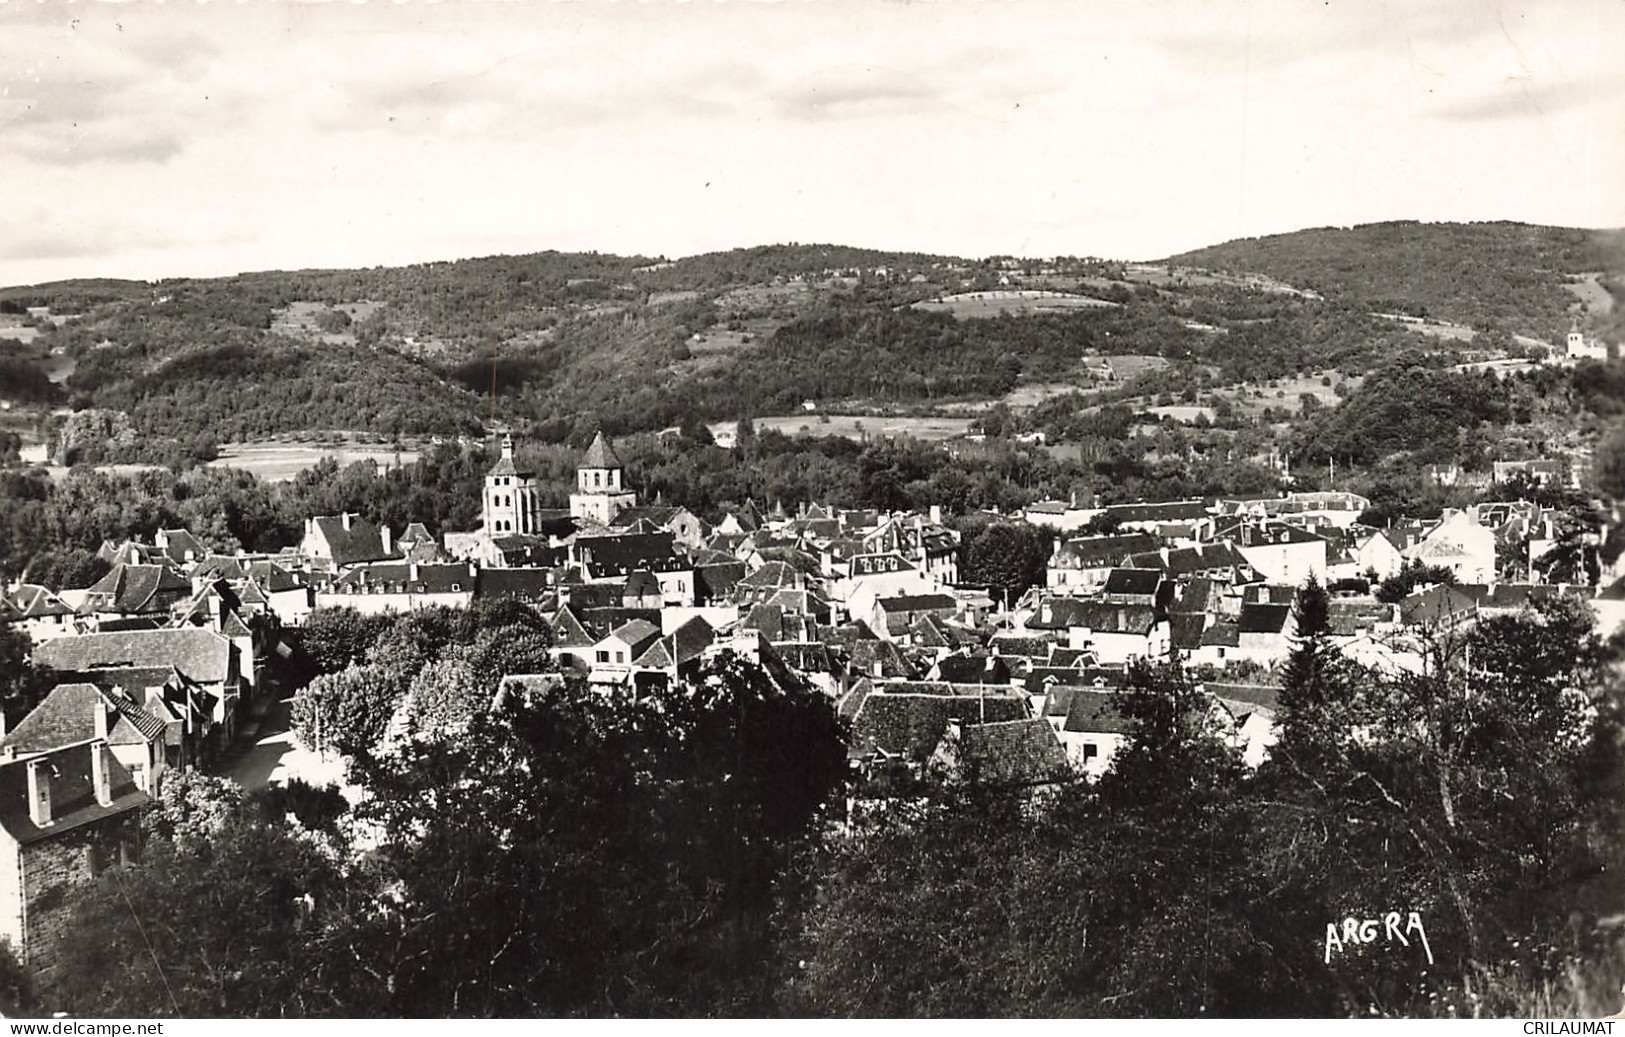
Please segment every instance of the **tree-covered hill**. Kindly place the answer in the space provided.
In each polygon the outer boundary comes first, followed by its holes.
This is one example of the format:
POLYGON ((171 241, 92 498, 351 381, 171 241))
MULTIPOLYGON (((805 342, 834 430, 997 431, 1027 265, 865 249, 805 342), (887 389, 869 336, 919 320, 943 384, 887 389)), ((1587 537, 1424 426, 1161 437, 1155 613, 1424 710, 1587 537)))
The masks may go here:
MULTIPOLYGON (((50 306, 61 327, 41 317, 32 355, 74 373, 65 386, 70 406, 125 413, 138 437, 226 441, 317 429, 366 429, 401 434, 466 431, 493 419, 551 439, 600 428, 620 433, 796 410, 805 399, 826 405, 916 409, 996 399, 1035 383, 1098 389, 1084 373, 1086 356, 1150 356, 1172 364, 1156 394, 1332 371, 1366 373, 1410 352, 1492 355, 1514 330, 1559 339, 1579 298, 1563 286, 1577 274, 1609 270, 1600 286, 1625 296, 1624 234, 1509 224, 1393 223, 1238 241, 1173 258, 1171 265, 1257 273, 1319 291, 1320 299, 1191 276, 1146 282, 1100 261, 966 259, 825 245, 771 245, 677 259, 552 251, 373 269, 269 271, 213 279, 89 280, 0 289, 0 307, 50 306), (1114 307, 1056 313, 1016 312, 967 321, 910 308, 924 297, 1033 287, 1111 298, 1114 307), (1369 315, 1388 309, 1427 314, 1481 327, 1481 342, 1423 339, 1402 324, 1369 315)), ((41 407, 58 399, 32 368, 15 367, 0 382, 12 403, 41 407)), ((1616 338, 1625 305, 1610 317, 1592 314, 1587 330, 1616 338)))
POLYGON ((1230 242, 1169 257, 1167 262, 1183 266, 1260 273, 1373 309, 1398 311, 1479 326, 1495 325, 1549 341, 1560 340, 1576 298, 1562 287, 1575 275, 1598 271, 1611 272, 1613 285, 1625 290, 1625 230, 1600 231, 1499 222, 1461 224, 1401 221, 1342 228, 1328 227, 1230 242))

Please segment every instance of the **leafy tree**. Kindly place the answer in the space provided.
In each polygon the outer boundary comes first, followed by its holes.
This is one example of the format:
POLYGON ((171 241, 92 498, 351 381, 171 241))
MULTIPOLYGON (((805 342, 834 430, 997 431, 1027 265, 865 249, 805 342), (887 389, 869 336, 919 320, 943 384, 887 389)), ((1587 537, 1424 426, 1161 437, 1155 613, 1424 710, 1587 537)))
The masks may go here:
POLYGON ((21 630, 8 626, 0 626, 0 709, 4 710, 5 729, 10 730, 28 714, 49 692, 55 683, 53 671, 33 666, 29 660, 33 645, 30 637, 21 630))
POLYGON ((1616 426, 1604 436, 1595 448, 1593 472, 1597 487, 1601 492, 1616 500, 1625 500, 1625 422, 1616 426))
POLYGON ((1031 587, 1043 583, 1050 552, 1049 538, 1043 531, 1027 523, 1015 522, 997 522, 988 525, 964 546, 961 576, 965 583, 989 585, 995 597, 1013 601, 1031 587))
POLYGON ((148 841, 141 867, 108 869, 95 884, 81 891, 60 948, 60 985, 74 1014, 121 1017, 221 1017, 354 1016, 364 1007, 346 1002, 345 959, 331 952, 325 927, 351 893, 327 857, 312 844, 242 812, 217 827, 211 838, 148 841))
POLYGON ((352 608, 320 608, 312 611, 299 629, 298 640, 305 656, 318 675, 335 673, 367 660, 375 644, 394 627, 394 620, 386 615, 366 616, 352 608))
POLYGON ((1396 604, 1402 601, 1420 585, 1436 585, 1453 586, 1457 582, 1453 571, 1446 566, 1430 566, 1412 558, 1395 574, 1382 581, 1374 593, 1377 600, 1387 604, 1396 604))
POLYGON ((334 750, 347 756, 370 752, 378 743, 407 688, 400 673, 382 664, 369 663, 360 665, 351 664, 343 670, 318 676, 294 699, 291 714, 295 733, 303 744, 319 750, 334 750))

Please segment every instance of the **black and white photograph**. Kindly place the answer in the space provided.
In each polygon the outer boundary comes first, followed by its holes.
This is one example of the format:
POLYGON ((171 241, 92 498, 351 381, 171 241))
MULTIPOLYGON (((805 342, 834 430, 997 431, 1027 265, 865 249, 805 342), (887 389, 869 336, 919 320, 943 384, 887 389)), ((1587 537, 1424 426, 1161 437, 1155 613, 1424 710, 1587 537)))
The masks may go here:
POLYGON ((122 0, 0 0, 0 1011, 12 1033, 186 1035, 189 1020, 445 1020, 460 1030, 491 1020, 1509 1020, 1504 1033, 1606 1036, 1625 1015, 1625 10, 1623 0, 122 0))

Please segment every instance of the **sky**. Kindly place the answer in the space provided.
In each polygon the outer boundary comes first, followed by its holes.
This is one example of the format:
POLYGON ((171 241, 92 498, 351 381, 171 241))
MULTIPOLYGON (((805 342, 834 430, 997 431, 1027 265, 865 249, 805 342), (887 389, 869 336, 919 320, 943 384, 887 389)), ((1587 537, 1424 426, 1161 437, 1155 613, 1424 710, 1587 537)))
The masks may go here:
POLYGON ((550 249, 674 257, 755 244, 824 242, 959 255, 1084 255, 1146 260, 1243 236, 1385 220, 1511 220, 1597 228, 1625 225, 1625 0, 935 0, 455 2, 88 2, 0 0, 0 286, 81 277, 209 276, 261 269, 388 265, 550 249))

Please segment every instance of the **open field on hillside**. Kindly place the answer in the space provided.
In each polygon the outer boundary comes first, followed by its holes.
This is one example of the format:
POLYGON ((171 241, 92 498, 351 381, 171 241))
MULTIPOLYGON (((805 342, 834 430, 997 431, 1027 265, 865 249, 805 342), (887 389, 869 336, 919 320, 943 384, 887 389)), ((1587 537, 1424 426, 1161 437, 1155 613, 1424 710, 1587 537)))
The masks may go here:
POLYGON ((1220 390, 1217 394, 1229 398, 1239 413, 1257 416, 1267 407, 1296 413, 1302 409, 1302 395, 1307 393, 1315 396, 1324 407, 1333 407, 1340 401, 1334 389, 1339 382, 1347 382, 1350 392, 1359 386, 1362 376, 1349 376, 1334 372, 1313 372, 1301 376, 1281 378, 1263 384, 1235 386, 1220 390), (1329 377, 1333 385, 1322 385, 1322 377, 1329 377))
POLYGON ((0 339, 8 339, 27 344, 32 343, 39 333, 37 328, 30 326, 24 326, 20 317, 9 315, 0 315, 0 339))
POLYGON ((352 324, 364 321, 383 307, 382 303, 368 301, 330 306, 326 303, 309 301, 295 301, 275 314, 270 330, 274 333, 339 345, 352 345, 356 340, 353 331, 322 331, 317 320, 328 313, 341 312, 348 316, 352 324))
POLYGON ((1580 275, 1578 280, 1564 285, 1565 289, 1576 296, 1588 312, 1595 314, 1610 314, 1614 308, 1614 297, 1598 282, 1602 275, 1599 271, 1580 275))
POLYGON ((356 444, 332 445, 267 441, 263 442, 224 445, 220 449, 220 456, 209 464, 214 467, 228 467, 250 471, 265 481, 278 482, 291 480, 297 473, 328 457, 335 457, 342 466, 358 460, 374 460, 382 469, 413 463, 419 456, 418 450, 356 444))
MULTIPOLYGON (((1471 327, 1443 321, 1427 320, 1390 313, 1373 313, 1374 316, 1394 321, 1409 330, 1422 334, 1451 341, 1470 342, 1477 334, 1471 327)), ((1522 334, 1515 334, 1511 337, 1519 346, 1548 350, 1553 348, 1551 344, 1522 334)), ((1606 292, 1597 285, 1597 290, 1607 297, 1606 292)))
POLYGON ((967 319, 995 317, 1003 313, 1018 315, 1111 307, 1117 307, 1118 303, 1086 296, 1058 292, 1025 290, 999 290, 963 293, 914 303, 912 308, 933 312, 946 312, 958 319, 967 319))

